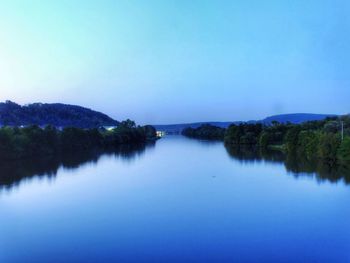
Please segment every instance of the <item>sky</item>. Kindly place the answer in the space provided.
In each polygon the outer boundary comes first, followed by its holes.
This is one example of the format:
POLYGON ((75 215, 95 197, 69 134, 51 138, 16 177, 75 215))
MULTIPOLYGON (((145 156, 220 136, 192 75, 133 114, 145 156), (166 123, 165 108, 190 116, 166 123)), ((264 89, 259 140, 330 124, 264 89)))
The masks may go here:
POLYGON ((0 101, 11 100, 21 104, 36 102, 59 102, 79 105, 101 111, 118 120, 129 118, 141 124, 163 124, 202 121, 226 121, 260 119, 270 115, 288 113, 320 113, 343 114, 350 112, 350 1, 346 0, 190 0, 47 0, 0 0, 0 101))

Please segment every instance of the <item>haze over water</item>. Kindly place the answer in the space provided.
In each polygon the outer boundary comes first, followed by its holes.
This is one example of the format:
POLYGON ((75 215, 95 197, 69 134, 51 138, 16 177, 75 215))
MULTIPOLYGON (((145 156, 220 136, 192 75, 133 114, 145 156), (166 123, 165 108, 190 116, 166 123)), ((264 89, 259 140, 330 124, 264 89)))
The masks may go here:
POLYGON ((350 210, 348 203, 350 199, 350 188, 343 179, 331 180, 322 180, 315 174, 300 173, 296 176, 288 171, 278 156, 264 161, 254 158, 250 158, 227 151, 222 143, 191 140, 180 136, 167 136, 154 145, 131 151, 121 151, 115 154, 81 158, 81 162, 67 159, 64 166, 26 168, 27 177, 16 184, 3 179, 11 170, 0 166, 1 181, 3 186, 0 191, 0 262, 134 262, 349 262, 350 230, 349 224, 350 210), (40 171, 42 176, 31 177, 40 171), (43 175, 50 170, 51 177, 43 175))

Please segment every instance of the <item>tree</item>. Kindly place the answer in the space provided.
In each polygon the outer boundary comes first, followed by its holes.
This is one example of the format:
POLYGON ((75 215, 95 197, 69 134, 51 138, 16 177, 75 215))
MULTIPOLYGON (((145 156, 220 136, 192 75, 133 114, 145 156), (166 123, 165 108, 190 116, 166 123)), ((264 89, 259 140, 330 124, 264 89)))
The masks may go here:
POLYGON ((331 122, 327 122, 324 126, 324 128, 323 128, 325 132, 330 133, 338 133, 340 130, 340 125, 339 121, 329 121, 331 122))
POLYGON ((350 161, 350 137, 346 136, 348 137, 345 137, 343 141, 342 141, 338 151, 338 154, 339 158, 341 161, 349 163, 350 161))
POLYGON ((135 122, 129 119, 126 120, 121 122, 120 123, 118 126, 118 128, 124 128, 131 129, 136 127, 136 126, 135 122))
POLYGON ((183 130, 182 134, 188 137, 213 140, 220 140, 224 139, 225 130, 226 129, 215 126, 208 124, 204 124, 199 127, 194 129, 194 128, 189 127, 183 130))
POLYGON ((328 133, 323 133, 325 134, 321 134, 318 152, 320 158, 325 161, 329 163, 335 163, 337 159, 337 155, 340 144, 341 143, 340 136, 336 134, 328 133))
POLYGON ((287 152, 291 153, 295 153, 298 147, 298 142, 300 130, 300 127, 296 126, 291 127, 286 134, 285 139, 285 143, 287 152))
POLYGON ((269 132, 265 131, 263 131, 259 139, 259 146, 264 149, 267 149, 268 145, 270 145, 271 136, 269 132))
POLYGON ((319 139, 320 135, 319 132, 309 131, 302 131, 299 133, 298 144, 298 148, 297 150, 299 155, 301 155, 308 159, 313 159, 317 158, 317 155, 319 143, 319 139))
POLYGON ((243 124, 237 125, 234 124, 229 126, 225 134, 225 141, 226 143, 235 144, 240 144, 240 140, 242 135, 243 135, 244 127, 243 129, 243 124))

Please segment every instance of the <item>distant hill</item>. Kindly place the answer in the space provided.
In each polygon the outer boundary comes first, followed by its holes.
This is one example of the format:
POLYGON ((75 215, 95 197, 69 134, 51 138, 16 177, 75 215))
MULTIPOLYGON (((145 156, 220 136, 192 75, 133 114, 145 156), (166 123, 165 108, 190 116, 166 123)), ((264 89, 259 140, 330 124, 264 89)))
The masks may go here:
POLYGON ((237 123, 238 124, 240 122, 214 122, 208 121, 210 122, 201 122, 191 123, 179 124, 159 125, 151 125, 154 127, 159 131, 164 131, 170 133, 180 133, 183 129, 191 127, 192 128, 197 128, 205 124, 208 124, 219 127, 226 128, 233 123, 237 123))
MULTIPOLYGON (((307 121, 320 120, 324 119, 328 117, 337 116, 333 114, 318 114, 298 113, 295 114, 290 114, 276 115, 268 117, 262 120, 255 120, 245 121, 248 123, 262 123, 266 125, 270 125, 273 121, 277 121, 281 123, 285 123, 290 122, 290 123, 299 124, 307 121)), ((161 131, 165 131, 171 133, 180 133, 184 129, 189 127, 196 128, 204 124, 208 124, 223 128, 227 128, 230 124, 238 124, 244 122, 244 121, 220 122, 214 122, 210 121, 208 122, 204 122, 190 123, 180 124, 158 125, 153 125, 157 130, 161 131)))
POLYGON ((74 105, 70 105, 57 103, 51 104, 36 103, 22 106, 10 101, 6 101, 5 103, 0 103, 0 125, 18 126, 25 125, 31 125, 33 124, 42 126, 50 124, 59 127, 66 127, 70 126, 82 128, 91 128, 103 126, 115 126, 119 122, 102 113, 86 108, 74 105))
MULTIPOLYGON (((49 104, 39 103, 35 103, 22 106, 11 101, 7 101, 4 103, 0 103, 0 125, 18 126, 25 125, 30 125, 34 124, 42 126, 50 124, 59 127, 66 127, 70 126, 82 128, 91 128, 103 126, 114 126, 120 123, 105 114, 86 108, 80 106, 57 103, 49 104)), ((308 121, 325 119, 326 117, 337 116, 332 114, 316 114, 298 113, 296 114, 287 114, 271 116, 261 120, 256 120, 246 121, 249 123, 255 123, 260 122, 268 125, 275 121, 282 123, 286 123, 289 122, 297 124, 308 121)), ((157 130, 172 133, 179 133, 186 127, 196 128, 204 124, 210 124, 218 127, 227 128, 229 125, 242 123, 244 121, 218 122, 208 121, 210 122, 203 122, 179 124, 161 125, 153 125, 157 130)))
POLYGON ((294 114, 290 114, 276 115, 268 117, 262 120, 261 122, 265 124, 271 124, 273 120, 274 121, 277 121, 281 123, 285 123, 290 122, 290 123, 299 124, 304 122, 311 121, 322 120, 328 117, 332 117, 337 115, 331 114, 318 114, 300 113, 296 113, 294 114))

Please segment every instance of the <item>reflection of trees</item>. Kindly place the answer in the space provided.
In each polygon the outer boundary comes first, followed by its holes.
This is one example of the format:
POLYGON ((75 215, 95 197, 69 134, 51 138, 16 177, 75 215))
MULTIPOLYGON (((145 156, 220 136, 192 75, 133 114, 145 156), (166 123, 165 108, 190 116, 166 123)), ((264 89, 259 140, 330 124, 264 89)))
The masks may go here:
POLYGON ((302 156, 295 154, 290 154, 286 155, 279 151, 266 150, 262 150, 258 147, 239 147, 235 146, 225 145, 225 147, 229 155, 236 160, 247 163, 251 162, 262 161, 284 163, 285 166, 288 172, 291 172, 295 177, 306 176, 311 176, 315 178, 320 181, 328 181, 334 183, 344 179, 345 184, 350 184, 350 167, 343 164, 331 165, 321 161, 322 160, 310 160, 302 156))
POLYGON ((154 147, 154 143, 148 143, 146 144, 136 144, 120 145, 111 149, 103 151, 86 151, 82 152, 66 153, 59 156, 54 156, 45 158, 17 160, 18 161, 0 161, 0 189, 10 189, 15 186, 20 184, 22 180, 35 177, 40 178, 54 178, 57 174, 58 169, 61 167, 68 169, 75 169, 83 164, 92 163, 97 163, 100 157, 104 155, 112 156, 120 158, 123 160, 130 161, 140 156, 145 152, 146 148, 154 147))
POLYGON ((326 163, 321 160, 313 159, 315 160, 310 160, 302 156, 288 154, 284 163, 285 163, 286 169, 290 172, 292 172, 295 177, 304 176, 306 175, 311 176, 315 176, 316 180, 323 181, 337 182, 343 179, 346 184, 350 184, 350 167, 343 164, 333 164, 333 165, 326 163))
POLYGON ((261 161, 274 162, 272 163, 279 162, 283 162, 285 158, 283 153, 277 151, 265 150, 255 146, 234 145, 234 146, 227 144, 225 147, 230 156, 237 160, 241 162, 249 163, 250 162, 261 161))

